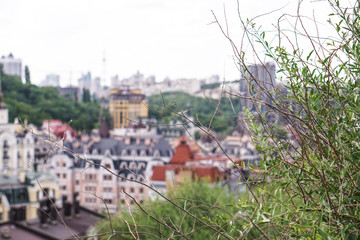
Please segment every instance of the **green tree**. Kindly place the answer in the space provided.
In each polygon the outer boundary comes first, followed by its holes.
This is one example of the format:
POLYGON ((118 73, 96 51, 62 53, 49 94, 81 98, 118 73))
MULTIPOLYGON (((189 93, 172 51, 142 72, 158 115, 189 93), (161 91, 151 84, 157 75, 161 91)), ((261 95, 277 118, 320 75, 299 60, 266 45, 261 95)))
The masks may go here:
MULTIPOLYGON (((253 142, 261 159, 260 166, 249 166, 259 174, 260 183, 253 184, 246 201, 235 205, 237 214, 241 221, 236 221, 236 217, 226 218, 224 212, 218 213, 221 228, 217 228, 223 233, 212 235, 213 238, 230 239, 360 239, 360 173, 359 169, 360 155, 360 106, 359 101, 360 87, 360 38, 360 9, 358 2, 349 7, 337 0, 328 0, 332 11, 329 22, 338 35, 336 39, 320 39, 309 34, 306 28, 305 18, 300 15, 296 16, 294 34, 296 39, 291 39, 287 33, 289 29, 283 30, 280 19, 277 28, 279 42, 271 43, 253 21, 240 19, 244 31, 244 39, 248 39, 249 44, 242 43, 238 47, 219 22, 215 19, 225 37, 229 39, 243 74, 250 73, 248 81, 250 97, 245 98, 253 103, 252 109, 245 109, 240 116, 245 118, 246 125, 251 132, 253 142), (263 83, 262 79, 252 74, 246 61, 247 54, 242 51, 241 46, 253 46, 255 38, 257 44, 262 44, 267 60, 272 60, 278 67, 278 79, 283 78, 283 86, 263 83), (266 102, 258 97, 259 93, 271 100, 266 102), (306 42, 310 43, 311 49, 303 47, 306 42), (283 91, 284 86, 288 91, 283 91)), ((135 225, 150 232, 153 238, 177 238, 210 239, 209 235, 189 235, 190 232, 195 234, 209 228, 207 224, 192 221, 194 228, 190 231, 187 227, 181 228, 179 221, 171 211, 177 211, 179 216, 191 219, 189 215, 164 200, 161 210, 153 211, 151 215, 160 220, 152 225, 152 219, 138 211, 132 211, 134 222, 129 215, 123 217, 130 225, 125 224, 120 220, 115 222, 123 232, 135 233, 135 225), (163 227, 165 223, 174 228, 163 227)), ((159 100, 169 114, 180 111, 167 107, 166 102, 159 100)), ((260 51, 253 55, 258 57, 257 61, 265 67, 265 63, 260 51)), ((191 202, 192 197, 183 192, 183 204, 191 202)), ((200 195, 205 198, 215 190, 208 190, 200 195)), ((243 93, 230 93, 239 99, 244 98, 243 93)), ((201 130, 207 132, 206 126, 198 125, 201 130)), ((156 209, 155 204, 146 210, 156 209)), ((210 222, 215 223, 214 217, 210 217, 210 222)), ((318 26, 314 20, 311 26, 318 26)), ((201 211, 198 216, 204 217, 201 211)))
POLYGON ((83 103, 87 103, 91 102, 91 98, 90 93, 88 89, 83 88, 82 101, 83 103))
POLYGON ((149 106, 149 118, 155 118, 161 122, 169 124, 170 120, 183 120, 182 116, 178 114, 182 110, 185 114, 194 118, 196 124, 201 125, 209 126, 211 121, 211 125, 211 129, 219 133, 223 133, 225 135, 238 123, 232 105, 236 109, 240 109, 240 101, 236 98, 230 98, 233 105, 229 104, 229 99, 224 97, 220 100, 223 104, 219 105, 217 112, 212 121, 212 116, 217 107, 217 104, 219 100, 193 96, 184 92, 166 92, 166 93, 154 95, 148 98, 149 106))
POLYGON ((27 84, 30 84, 31 82, 30 75, 30 71, 27 65, 25 67, 25 79, 27 84))
MULTIPOLYGON (((294 29, 295 39, 290 38, 279 23, 278 30, 278 42, 271 46, 263 31, 250 21, 241 21, 251 45, 254 39, 262 45, 268 60, 273 61, 278 67, 278 79, 283 78, 283 86, 266 85, 251 71, 245 59, 247 55, 230 40, 244 76, 251 74, 247 80, 254 108, 245 110, 247 125, 252 133, 252 139, 261 158, 260 167, 269 182, 256 187, 261 196, 252 195, 248 204, 241 206, 241 211, 246 212, 251 218, 245 220, 237 229, 244 232, 244 237, 251 238, 250 230, 257 232, 263 239, 360 239, 360 175, 359 171, 360 151, 359 141, 360 137, 359 125, 360 119, 359 89, 360 79, 359 63, 360 43, 358 35, 360 31, 360 9, 358 3, 348 7, 339 1, 328 0, 333 12, 330 16, 329 23, 338 34, 337 39, 326 39, 321 43, 317 37, 312 37, 306 28, 306 19, 299 15, 296 19, 302 27, 294 29), (272 101, 266 102, 262 101, 253 93, 261 93, 272 101), (290 134, 292 138, 287 138, 283 130, 290 134), (306 43, 310 43, 311 49, 304 47, 306 43), (275 122, 269 121, 269 115, 275 122), (282 90, 284 85, 287 91, 282 90)), ((263 57, 256 60, 265 67, 263 57)), ((239 99, 244 96, 240 93, 234 93, 239 99)), ((222 31, 229 40, 230 38, 226 31, 222 31)), ((314 20, 313 25, 318 25, 314 20)))
MULTIPOLYGON (((139 234, 139 239, 154 239, 154 235, 165 239, 184 239, 184 237, 194 239, 211 239, 216 232, 209 228, 204 226, 186 213, 179 210, 167 201, 161 199, 153 201, 148 201, 141 205, 141 209, 135 205, 130 213, 125 205, 118 215, 112 216, 112 226, 115 232, 114 239, 134 239, 129 230, 135 234, 139 234)), ((238 212, 235 204, 233 204, 235 198, 228 190, 226 186, 222 187, 211 185, 206 182, 188 182, 173 189, 166 195, 170 199, 186 209, 190 213, 205 221, 214 228, 228 231, 230 235, 238 235, 238 232, 232 233, 232 225, 227 223, 226 219, 233 219, 235 223, 234 215, 238 212)), ((100 234, 102 233, 111 232, 111 227, 107 219, 98 224, 96 231, 100 234)), ((101 236, 101 239, 108 239, 111 234, 101 236)), ((133 200, 129 199, 129 204, 133 200)))
POLYGON ((9 118, 12 122, 15 118, 26 119, 31 123, 40 126, 45 119, 58 119, 64 122, 68 123, 72 120, 71 126, 77 130, 82 130, 89 131, 94 128, 97 123, 100 109, 100 105, 94 102, 78 103, 73 101, 73 99, 65 96, 61 96, 57 88, 51 87, 38 87, 30 83, 23 84, 20 77, 1 74, 1 79, 2 91, 4 95, 4 102, 6 103, 9 110, 9 118))

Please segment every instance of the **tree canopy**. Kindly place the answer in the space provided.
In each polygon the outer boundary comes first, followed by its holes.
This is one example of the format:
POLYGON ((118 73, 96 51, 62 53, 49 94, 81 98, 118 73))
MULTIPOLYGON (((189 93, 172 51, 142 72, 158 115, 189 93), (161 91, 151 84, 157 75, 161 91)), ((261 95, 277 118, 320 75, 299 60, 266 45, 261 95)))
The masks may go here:
MULTIPOLYGON (((116 216, 112 216, 112 227, 115 232, 114 239, 135 239, 130 233, 139 234, 139 239, 154 239, 154 235, 162 239, 184 239, 184 236, 190 239, 210 239, 216 235, 216 232, 209 227, 200 227, 203 225, 186 213, 176 208, 170 202, 159 199, 154 201, 148 201, 141 205, 141 209, 134 204, 130 211, 126 206, 116 216)), ((235 201, 239 201, 228 190, 226 186, 222 187, 211 185, 205 182, 187 182, 184 184, 176 187, 168 192, 167 197, 179 205, 198 218, 203 220, 208 224, 215 229, 220 229, 228 231, 230 235, 238 236, 238 232, 232 233, 232 225, 225 220, 232 219, 238 210, 235 201)), ((97 224, 96 230, 97 234, 112 232, 108 218, 97 224)), ((108 239, 111 234, 102 235, 100 239, 108 239)), ((128 199, 129 205, 132 200, 128 199)))
MULTIPOLYGON (((177 120, 183 120, 181 116, 178 114, 181 110, 188 116, 193 117, 195 123, 202 125, 209 126, 212 116, 216 109, 218 101, 219 100, 193 96, 184 92, 167 92, 155 95, 148 97, 149 105, 149 118, 155 118, 161 122, 168 124, 172 121, 177 120)), ((230 103, 228 98, 223 97, 221 100, 222 104, 220 104, 211 125, 211 129, 217 132, 229 133, 233 126, 237 125, 237 119, 234 113, 240 110, 240 103, 239 99, 232 98, 230 103), (234 107, 233 110, 231 103, 234 107)))
POLYGON ((70 125, 75 129, 89 131, 98 125, 100 107, 98 103, 92 102, 81 103, 76 101, 70 97, 60 95, 58 89, 53 87, 39 87, 30 83, 26 84, 23 84, 20 78, 15 76, 12 76, 1 73, 1 80, 2 90, 4 97, 4 102, 6 103, 9 110, 9 118, 11 122, 17 117, 22 120, 26 119, 31 123, 40 126, 45 119, 59 119, 66 123, 72 121, 70 125))

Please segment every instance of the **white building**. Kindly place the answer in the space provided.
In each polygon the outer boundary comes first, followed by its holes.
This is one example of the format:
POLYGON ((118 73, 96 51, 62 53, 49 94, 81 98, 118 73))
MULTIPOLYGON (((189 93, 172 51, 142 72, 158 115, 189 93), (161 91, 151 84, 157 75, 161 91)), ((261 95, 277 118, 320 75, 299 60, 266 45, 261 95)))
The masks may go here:
POLYGON ((45 81, 44 79, 40 84, 40 86, 49 86, 56 87, 60 86, 60 79, 59 75, 55 74, 50 74, 46 75, 45 81))
POLYGON ((2 94, 0 90, 0 170, 1 168, 0 174, 11 175, 17 175, 21 178, 25 178, 25 172, 32 169, 32 162, 34 158, 34 139, 30 133, 16 133, 17 124, 8 123, 8 110, 6 106, 2 101, 2 94))
POLYGON ((0 62, 3 66, 3 71, 4 73, 9 75, 13 75, 17 76, 22 77, 22 63, 21 59, 18 59, 14 58, 13 54, 11 52, 7 57, 3 56, 1 57, 0 62))

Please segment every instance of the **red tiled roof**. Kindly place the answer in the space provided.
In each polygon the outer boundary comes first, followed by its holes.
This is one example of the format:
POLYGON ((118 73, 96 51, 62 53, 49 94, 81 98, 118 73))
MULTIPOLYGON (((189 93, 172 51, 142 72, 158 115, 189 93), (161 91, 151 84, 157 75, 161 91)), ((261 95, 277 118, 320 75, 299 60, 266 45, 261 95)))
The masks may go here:
POLYGON ((191 161, 194 159, 194 155, 189 146, 185 141, 184 139, 180 139, 182 140, 178 147, 177 147, 173 156, 170 162, 170 164, 175 164, 180 165, 178 164, 184 165, 186 162, 191 161))
POLYGON ((157 165, 159 166, 154 166, 153 170, 153 174, 151 178, 151 180, 156 181, 166 181, 166 170, 175 170, 176 174, 180 169, 179 167, 175 165, 157 165))
POLYGON ((161 165, 159 166, 154 166, 153 173, 152 177, 151 178, 152 181, 166 181, 166 171, 169 170, 174 170, 175 174, 178 175, 180 171, 185 171, 189 170, 191 172, 193 180, 197 179, 208 178, 209 178, 210 182, 215 182, 224 178, 224 173, 220 172, 218 168, 214 166, 192 166, 184 167, 186 166, 166 165, 161 165))
POLYGON ((166 176, 165 175, 165 166, 163 165, 159 165, 161 166, 154 166, 153 170, 153 174, 151 178, 151 180, 156 181, 165 181, 166 176))

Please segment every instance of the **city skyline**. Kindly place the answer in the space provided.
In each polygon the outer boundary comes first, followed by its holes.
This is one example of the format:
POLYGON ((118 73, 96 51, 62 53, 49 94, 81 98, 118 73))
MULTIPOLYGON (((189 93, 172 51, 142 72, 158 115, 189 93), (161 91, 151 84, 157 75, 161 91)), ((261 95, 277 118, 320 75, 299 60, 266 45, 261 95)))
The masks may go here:
MULTIPOLYGON (((234 60, 231 47, 214 22, 212 11, 224 25, 224 8, 229 26, 229 31, 236 41, 241 37, 240 24, 237 14, 237 1, 167 1, 159 0, 150 2, 141 0, 131 1, 74 1, 49 2, 41 0, 29 2, 21 0, 1 2, 0 21, 4 23, 0 36, 2 43, 0 47, 0 55, 14 54, 14 56, 23 60, 23 66, 28 65, 30 69, 32 82, 38 84, 49 74, 60 74, 60 85, 65 86, 71 83, 75 85, 81 74, 90 71, 93 76, 105 77, 106 81, 103 85, 110 85, 110 78, 115 75, 119 75, 120 79, 128 77, 139 71, 147 76, 155 75, 158 82, 167 77, 172 79, 187 78, 205 78, 215 74, 219 75, 221 80, 233 80, 240 77, 234 60), (104 56, 107 64, 102 64, 104 56)), ((295 13, 297 3, 281 0, 271 2, 260 0, 253 2, 240 1, 242 15, 249 18, 281 8, 284 8, 258 20, 265 29, 270 29, 272 24, 276 24, 278 17, 289 9, 295 13)), ((322 3, 313 3, 310 7, 315 8, 322 3)), ((312 16, 312 9, 305 8, 312 16)))

